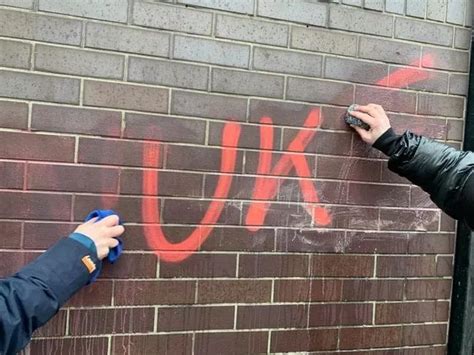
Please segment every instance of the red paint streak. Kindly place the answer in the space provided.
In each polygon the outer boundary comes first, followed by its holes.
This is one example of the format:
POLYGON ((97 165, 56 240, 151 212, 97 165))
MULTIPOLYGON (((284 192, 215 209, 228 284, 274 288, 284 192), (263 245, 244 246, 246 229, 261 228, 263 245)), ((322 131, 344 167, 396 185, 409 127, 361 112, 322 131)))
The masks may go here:
MULTIPOLYGON (((423 81, 431 78, 431 72, 417 68, 411 68, 407 67, 395 71, 389 75, 389 87, 396 88, 403 88, 408 86, 413 83, 423 81)), ((431 66, 433 62, 433 57, 430 55, 426 55, 422 58, 422 62, 424 66, 431 66)), ((377 82, 379 85, 386 82, 386 77, 377 82)))
MULTIPOLYGON (((302 154, 313 137, 320 122, 320 115, 319 110, 312 110, 304 124, 305 129, 300 131, 288 146, 289 153, 284 153, 273 169, 270 171, 272 157, 273 137, 272 119, 265 117, 261 119, 261 149, 259 159, 258 174, 271 174, 275 176, 285 176, 294 167, 297 175, 303 179, 299 181, 305 203, 305 208, 317 224, 326 225, 330 223, 331 219, 328 212, 323 208, 315 205, 319 201, 316 189, 310 180, 311 176, 311 170, 305 158, 302 154)), ((199 248, 209 236, 221 214, 232 183, 232 174, 220 175, 212 200, 207 211, 197 227, 181 243, 169 243, 161 227, 159 202, 152 198, 144 198, 142 206, 142 212, 144 223, 144 233, 149 245, 164 261, 177 262, 184 260, 199 248)), ((224 128, 222 136, 222 145, 221 172, 234 173, 237 155, 236 149, 240 135, 240 126, 236 123, 227 123, 224 128)), ((263 224, 271 202, 267 201, 263 202, 253 201, 249 207, 246 220, 247 228, 252 231, 258 231, 263 224)), ((252 200, 270 200, 275 198, 277 191, 279 180, 262 176, 257 176, 252 200)), ((157 170, 144 170, 143 181, 143 194, 158 196, 159 175, 157 170)), ((158 166, 160 150, 154 145, 145 145, 145 150, 143 158, 143 166, 158 166)))
MULTIPOLYGON (((319 110, 312 110, 304 123, 303 128, 290 143, 287 149, 272 169, 271 164, 272 160, 273 134, 272 119, 264 116, 260 121, 260 150, 255 185, 245 224, 250 231, 258 231, 263 224, 272 200, 276 197, 278 186, 285 178, 293 167, 295 170, 303 196, 305 209, 312 217, 315 224, 322 225, 328 225, 332 221, 327 209, 317 205, 319 201, 317 191, 311 180, 311 170, 303 154, 309 142, 314 138, 321 119, 319 110)), ((223 129, 222 140, 221 172, 229 173, 220 176, 211 202, 200 223, 187 237, 184 241, 177 243, 170 243, 166 237, 161 227, 159 202, 154 198, 145 198, 142 207, 142 213, 145 224, 144 233, 149 245, 162 260, 170 262, 179 262, 186 259, 198 250, 211 233, 223 210, 226 198, 228 197, 236 162, 238 141, 240 136, 240 125, 236 123, 227 123, 223 129)), ((391 88, 402 88, 430 77, 428 71, 412 68, 402 68, 379 80, 377 84, 381 85, 388 81, 391 88)), ((149 195, 158 196, 158 170, 144 170, 143 181, 143 195, 149 195)), ((145 146, 143 158, 143 166, 158 167, 160 152, 158 144, 150 144, 145 146)), ((431 56, 424 56, 421 61, 426 65, 433 62, 431 56)))
MULTIPOLYGON (((225 202, 221 199, 227 198, 232 181, 232 175, 219 175, 219 177, 216 188, 214 192, 213 199, 199 225, 185 240, 179 243, 170 243, 167 239, 160 225, 160 210, 158 201, 152 198, 145 198, 142 205, 142 212, 144 223, 144 233, 148 243, 153 250, 160 256, 162 260, 170 262, 179 262, 189 257, 194 251, 198 250, 200 246, 208 237, 213 229, 212 225, 217 222, 222 212, 225 202), (179 251, 179 253, 164 253, 167 251, 179 251)), ((236 149, 240 135, 240 126, 235 123, 227 123, 223 129, 222 144, 221 172, 234 173, 237 155, 236 149)), ((158 171, 154 170, 144 170, 143 179, 143 194, 150 195, 158 196, 158 171)), ((146 145, 143 160, 144 166, 158 166, 160 150, 154 148, 157 146, 146 145)))
MULTIPOLYGON (((271 200, 275 198, 278 188, 278 184, 284 180, 278 180, 273 178, 269 178, 261 175, 283 176, 288 174, 293 167, 300 178, 299 182, 305 203, 304 207, 312 217, 314 222, 319 225, 328 225, 331 221, 329 214, 325 208, 313 205, 319 202, 318 195, 313 183, 309 180, 304 178, 311 178, 311 171, 305 157, 301 154, 295 154, 296 152, 303 153, 306 147, 316 133, 316 129, 319 125, 320 121, 320 115, 319 110, 312 110, 304 123, 304 127, 309 129, 301 130, 289 145, 287 150, 295 153, 285 153, 270 172, 272 156, 270 149, 273 147, 273 129, 271 125, 272 121, 270 117, 263 117, 260 122, 262 125, 260 129, 261 135, 259 160, 257 171, 258 176, 256 180, 255 187, 252 197, 253 200, 271 200)), ((267 201, 260 202, 252 202, 249 207, 245 223, 250 231, 258 231, 263 224, 271 202, 267 201)))

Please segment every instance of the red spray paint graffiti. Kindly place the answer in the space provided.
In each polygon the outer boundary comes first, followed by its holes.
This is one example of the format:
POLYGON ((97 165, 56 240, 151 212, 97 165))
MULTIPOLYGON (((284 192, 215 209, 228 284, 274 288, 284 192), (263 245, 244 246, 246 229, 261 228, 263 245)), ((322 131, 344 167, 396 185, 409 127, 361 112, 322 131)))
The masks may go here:
MULTIPOLYGON (((279 184, 293 167, 300 178, 299 183, 303 198, 305 209, 316 225, 325 226, 331 223, 331 216, 325 208, 317 205, 319 201, 317 191, 311 180, 311 170, 303 154, 308 144, 316 134, 316 129, 321 121, 320 110, 312 110, 306 119, 302 128, 288 146, 287 150, 271 169, 273 140, 273 131, 272 120, 269 116, 261 118, 259 160, 257 170, 257 176, 250 206, 246 215, 245 224, 250 232, 257 232, 263 225, 272 200, 276 197, 279 184), (266 177, 266 175, 279 176, 280 180, 273 178, 266 177)), ((170 262, 179 262, 186 259, 194 253, 210 235, 223 210, 232 182, 232 175, 235 171, 238 144, 241 128, 238 123, 233 122, 225 124, 222 135, 221 160, 220 170, 224 175, 220 174, 211 202, 200 223, 181 243, 170 243, 162 230, 159 210, 161 206, 152 198, 144 198, 142 205, 142 213, 145 224, 144 229, 144 234, 149 245, 162 260, 170 262)), ((407 87, 411 84, 429 79, 431 73, 415 68, 403 68, 391 73, 389 78, 385 77, 379 80, 376 84, 383 85, 388 82, 390 87, 395 88, 407 87)), ((143 193, 146 195, 159 196, 158 188, 159 174, 157 170, 145 170, 143 178, 143 193)), ((143 166, 158 166, 160 151, 158 144, 146 145, 143 157, 143 166)), ((421 59, 425 65, 433 61, 431 56, 426 56, 421 59)))
MULTIPOLYGON (((221 214, 232 182, 232 175, 220 175, 211 203, 199 225, 183 242, 173 244, 168 241, 160 225, 159 204, 151 199, 145 199, 142 206, 142 212, 145 224, 144 232, 149 244, 162 259, 171 262, 178 262, 184 260, 197 250, 209 236, 221 214), (178 253, 169 253, 169 251, 181 251, 178 253)), ((320 122, 320 115, 319 110, 312 110, 305 121, 304 127, 312 130, 305 129, 298 133, 288 147, 289 153, 284 153, 270 173, 272 153, 269 149, 273 146, 273 133, 272 120, 267 117, 262 118, 260 153, 258 169, 258 174, 271 174, 275 176, 285 175, 294 167, 298 176, 304 178, 311 178, 311 172, 307 162, 302 153, 313 137, 320 122)), ((222 136, 222 146, 221 173, 234 173, 240 129, 240 125, 236 123, 227 123, 224 128, 222 136)), ((328 212, 324 208, 314 205, 319 202, 315 186, 308 180, 300 180, 300 184, 307 211, 318 225, 328 225, 331 220, 328 212)), ((250 205, 247 215, 246 224, 251 232, 258 231, 263 224, 270 202, 253 201, 250 205)), ((270 200, 276 196, 278 181, 260 176, 256 178, 253 200, 270 200)), ((144 171, 143 182, 143 192, 147 195, 158 195, 158 171, 144 171)), ((149 152, 147 148, 142 162, 147 166, 157 166, 159 159, 159 151, 153 148, 149 152)))
MULTIPOLYGON (((163 258, 161 259, 171 262, 178 262, 183 260, 190 256, 207 238, 213 230, 212 225, 216 223, 220 216, 225 204, 224 200, 228 195, 232 180, 232 175, 227 174, 220 175, 213 195, 213 199, 200 224, 183 242, 174 244, 168 241, 160 225, 159 212, 159 205, 153 199, 145 198, 142 207, 143 218, 145 223, 144 232, 148 243, 155 252, 163 258), (164 251, 180 251, 180 253, 167 253, 163 254, 164 251)), ((223 130, 222 154, 221 161, 221 173, 234 173, 237 154, 237 146, 240 134, 240 126, 235 123, 227 123, 223 130)), ((143 192, 148 195, 158 195, 158 172, 149 170, 144 172, 143 179, 143 192)), ((144 165, 157 166, 159 161, 159 157, 160 151, 153 146, 146 146, 143 158, 144 165)))
MULTIPOLYGON (((317 110, 312 110, 304 123, 304 128, 311 128, 311 130, 301 130, 289 145, 287 150, 295 153, 285 153, 276 164, 272 171, 270 171, 272 156, 271 149, 273 146, 273 131, 271 118, 267 117, 263 117, 259 123, 262 123, 259 161, 257 171, 258 176, 256 179, 255 187, 252 198, 254 200, 267 200, 263 202, 253 202, 249 208, 246 219, 246 224, 249 230, 254 232, 259 230, 259 226, 262 226, 270 204, 269 200, 273 199, 276 195, 279 181, 275 179, 265 177, 264 175, 280 176, 288 174, 293 166, 298 177, 303 178, 311 178, 311 171, 305 157, 299 153, 303 152, 316 133, 316 129, 319 125, 320 121, 320 112, 317 110)), ((328 225, 331 221, 329 214, 325 208, 316 205, 319 201, 316 189, 311 181, 306 179, 300 179, 299 182, 305 204, 304 207, 315 223, 323 226, 328 225)))

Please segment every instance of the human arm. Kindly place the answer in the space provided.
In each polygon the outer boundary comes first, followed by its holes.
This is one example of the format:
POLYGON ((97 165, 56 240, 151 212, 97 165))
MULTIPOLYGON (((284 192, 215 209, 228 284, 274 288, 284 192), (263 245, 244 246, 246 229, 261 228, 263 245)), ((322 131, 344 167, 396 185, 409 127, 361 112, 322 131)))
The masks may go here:
POLYGON ((33 332, 54 316, 60 308, 80 289, 88 283, 94 271, 101 267, 102 259, 106 257, 110 248, 115 246, 117 242, 114 238, 123 233, 123 227, 116 225, 119 219, 113 216, 96 223, 93 221, 84 223, 74 231, 86 236, 94 243, 97 253, 93 252, 83 244, 71 238, 65 238, 61 240, 40 256, 11 277, 0 280, 0 354, 13 354, 22 349, 29 341, 33 332))
POLYGON ((472 173, 474 166, 474 153, 457 150, 449 146, 409 132, 397 136, 390 127, 390 123, 382 107, 377 105, 368 105, 366 106, 358 106, 356 111, 350 113, 371 126, 371 130, 362 132, 360 128, 356 129, 363 140, 389 156, 388 166, 390 170, 406 178, 429 193, 434 203, 449 215, 457 219, 464 220, 474 227, 474 213, 471 212, 474 200, 474 177, 472 173))

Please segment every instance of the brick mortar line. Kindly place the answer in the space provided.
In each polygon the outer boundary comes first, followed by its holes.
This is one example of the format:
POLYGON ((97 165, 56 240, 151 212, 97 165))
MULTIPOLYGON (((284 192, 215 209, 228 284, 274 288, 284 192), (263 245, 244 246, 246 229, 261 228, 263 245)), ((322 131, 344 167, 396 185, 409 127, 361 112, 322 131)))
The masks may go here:
MULTIPOLYGON (((113 311, 117 310, 152 309, 154 310, 160 308, 168 309, 183 308, 230 308, 236 307, 259 308, 271 306, 277 307, 284 306, 306 308, 317 305, 322 306, 326 305, 331 306, 356 305, 370 305, 373 303, 380 305, 384 304, 388 305, 395 304, 432 304, 436 305, 450 303, 446 300, 442 299, 431 299, 427 300, 413 300, 407 301, 399 300, 387 302, 383 301, 371 300, 364 303, 350 303, 341 301, 336 303, 331 301, 323 302, 310 302, 292 303, 292 302, 273 304, 259 303, 207 303, 188 305, 190 304, 178 304, 172 305, 164 304, 152 305, 154 304, 145 305, 120 305, 116 307, 106 306, 69 307, 63 308, 61 312, 70 311, 85 311, 98 310, 113 311)), ((421 321, 416 323, 444 323, 447 321, 435 321, 427 322, 421 321)), ((395 323, 379 323, 384 325, 397 324, 395 323)), ((333 326, 336 327, 341 326, 339 325, 341 324, 333 326)))
MULTIPOLYGON (((427 233, 437 235, 449 234, 454 235, 456 231, 441 231, 435 230, 435 231, 395 230, 381 230, 375 229, 359 230, 361 229, 335 228, 319 227, 317 228, 308 228, 308 231, 323 230, 323 231, 342 232, 344 231, 358 233, 365 233, 369 234, 372 233, 401 234, 422 235, 427 233)), ((2 218, 2 222, 20 222, 40 224, 52 223, 77 224, 81 222, 80 220, 64 220, 50 219, 46 220, 24 219, 2 218)), ((198 226, 194 223, 187 224, 165 223, 163 224, 151 224, 156 226, 177 227, 183 227, 194 228, 198 226)), ((279 226, 264 226, 259 230, 272 230, 274 229, 289 230, 293 231, 302 229, 300 228, 292 227, 288 228, 279 226)), ((237 225, 224 224, 220 225, 204 225, 221 229, 224 228, 241 228, 245 229, 246 225, 237 225)), ((216 250, 216 253, 234 253, 241 252, 238 250, 223 251, 216 250)), ((143 226, 148 224, 142 224, 134 222, 136 223, 126 223, 126 226, 143 226)), ((9 251, 21 251, 21 249, 3 249, 9 251)), ((393 254, 387 253, 386 255, 413 255, 411 254, 393 254)), ((432 255, 437 253, 422 253, 419 255, 432 255)), ((294 251, 293 254, 301 254, 301 251, 294 251)), ((249 251, 249 253, 257 253, 260 251, 249 251)), ((454 254, 441 253, 447 256, 454 254)), ((202 252, 212 252, 208 251, 202 250, 202 252)), ((150 250, 145 250, 148 252, 153 252, 150 250)), ((310 254, 315 252, 306 252, 310 254)), ((374 255, 372 253, 365 255, 374 255)), ((272 253, 272 251, 268 251, 268 253, 272 253)), ((283 253, 290 253, 286 251, 283 253)))
POLYGON ((71 205, 71 210, 70 217, 68 222, 74 222, 74 218, 75 202, 76 196, 73 194, 71 197, 71 202, 70 207, 71 205))
MULTIPOLYGON (((389 234, 410 234, 414 239, 418 235, 424 235, 428 233, 431 235, 439 235, 439 238, 443 238, 447 233, 451 236, 455 236, 455 231, 407 231, 397 231, 387 230, 382 233, 389 234)), ((308 228, 308 230, 316 232, 321 231, 345 232, 344 231, 356 233, 379 234, 381 231, 377 230, 344 229, 320 227, 320 228, 308 228)), ((0 222, 20 223, 49 224, 56 224, 61 221, 39 220, 22 220, 5 218, 0 220, 0 222)), ((261 230, 272 230, 276 229, 283 230, 289 230, 294 231, 299 230, 302 228, 292 227, 290 228, 282 227, 262 226, 261 230)), ((197 225, 190 224, 184 225, 180 224, 167 223, 163 224, 156 224, 169 227, 196 227, 197 225)), ((246 229, 245 225, 236 226, 218 225, 213 225, 221 229, 226 228, 234 229, 238 226, 238 229, 246 229)), ((417 253, 420 255, 432 255, 451 256, 455 253, 417 253)), ((133 223, 126 223, 126 226, 130 226, 139 227, 145 224, 131 222, 133 223)), ((73 225, 78 223, 81 221, 62 221, 64 224, 69 224, 73 225)), ((388 253, 379 255, 414 255, 405 253, 399 254, 395 254, 388 253)), ((242 252, 239 250, 234 250, 222 251, 216 250, 216 252, 242 252)), ((23 249, 14 249, 6 248, 5 250, 15 250, 20 251, 23 249)), ((249 251, 249 253, 257 253, 260 251, 249 251)), ((296 254, 301 252, 294 251, 296 254)), ((152 250, 143 250, 147 252, 152 250)), ((339 255, 343 255, 345 254, 337 253, 339 255)), ((365 255, 374 255, 372 253, 365 255)), ((307 252, 312 254, 315 252, 307 252)))
MULTIPOLYGON (((275 307, 285 306, 304 307, 308 308, 315 305, 356 305, 370 305, 374 303, 378 305, 414 304, 432 304, 437 305, 450 303, 450 299, 435 298, 435 299, 385 300, 376 300, 372 299, 368 300, 355 301, 351 300, 347 301, 343 300, 335 301, 313 301, 289 302, 284 302, 272 303, 255 301, 253 302, 226 302, 218 303, 172 304, 150 304, 130 305, 124 304, 112 306, 108 305, 75 306, 68 306, 62 309, 62 311, 88 311, 97 309, 114 311, 117 310, 151 309, 160 308, 166 309, 183 308, 229 308, 237 306, 243 307, 258 308, 273 306, 275 307)), ((444 323, 447 321, 421 321, 415 323, 444 323)))
MULTIPOLYGON (((448 300, 440 299, 432 299, 428 300, 411 300, 407 301, 397 300, 369 300, 364 302, 350 301, 326 301, 314 302, 310 301, 304 302, 280 302, 275 304, 255 302, 239 303, 212 303, 190 304, 149 304, 137 305, 99 306, 71 307, 65 307, 61 312, 72 311, 83 311, 102 310, 106 311, 137 310, 141 310, 146 309, 155 311, 156 308, 161 309, 169 309, 184 308, 188 309, 209 308, 232 308, 236 307, 249 308, 266 308, 271 307, 275 308, 286 307, 305 308, 309 310, 313 306, 336 306, 340 305, 367 306, 374 304, 381 305, 397 305, 404 304, 421 305, 430 304, 434 306, 449 304, 448 300)), ((434 323, 446 323, 448 320, 424 321, 419 321, 412 322, 408 321, 407 323, 425 324, 434 323)), ((377 323, 386 325, 395 324, 407 324, 403 322, 401 323, 377 323)), ((315 327, 326 327, 324 325, 315 327)), ((336 327, 341 325, 333 325, 336 327)), ((348 326, 353 326, 349 324, 348 326)))
POLYGON ((86 18, 82 18, 81 22, 80 20, 81 28, 81 35, 80 42, 78 46, 81 48, 85 48, 86 44, 87 20, 86 18))
POLYGON ((24 222, 21 222, 20 227, 20 250, 23 250, 24 246, 25 224, 24 222))
MULTIPOLYGON (((382 323, 374 325, 370 324, 346 325, 330 326, 332 325, 324 325, 317 327, 310 327, 306 328, 302 327, 291 327, 285 328, 281 327, 267 328, 242 328, 236 329, 230 328, 220 329, 216 328, 210 329, 198 329, 159 331, 152 334, 156 335, 160 335, 182 333, 186 333, 191 334, 195 332, 196 334, 212 332, 212 333, 227 332, 265 331, 296 330, 312 330, 335 329, 357 329, 386 328, 411 327, 415 326, 420 327, 427 327, 435 325, 448 325, 447 321, 437 321, 439 322, 404 323, 382 324, 382 323)), ((103 334, 89 334, 57 337, 60 338, 93 337, 98 337, 107 335, 111 335, 108 332, 103 334)), ((113 334, 128 335, 148 335, 153 333, 143 332, 131 333, 125 332, 123 333, 115 333, 113 334)), ((56 337, 46 337, 50 339, 56 337)))
MULTIPOLYGON (((418 305, 427 304, 433 304, 435 305, 451 303, 444 299, 431 299, 427 300, 413 300, 405 301, 401 300, 385 301, 371 300, 364 302, 343 302, 345 301, 333 302, 329 301, 323 302, 304 302, 296 303, 292 302, 273 304, 261 303, 257 302, 251 303, 207 303, 190 305, 190 304, 162 304, 155 305, 151 304, 139 305, 100 306, 72 307, 66 307, 60 310, 63 312, 70 311, 83 311, 102 310, 107 311, 123 310, 148 309, 153 310, 161 308, 165 309, 186 308, 233 308, 237 306, 251 308, 260 308, 272 306, 276 308, 281 307, 290 307, 309 308, 312 306, 317 306, 352 305, 357 306, 370 305, 374 303, 378 305, 416 304, 418 305)), ((417 324, 436 323, 446 323, 446 319, 442 321, 426 321, 413 322, 417 324)), ((407 324, 405 323, 396 323, 384 324, 388 326, 392 324, 407 324)), ((341 325, 336 325, 333 327, 337 327, 341 325)), ((352 325, 345 325, 350 327, 352 325)))
POLYGON ((79 96, 79 100, 78 105, 80 107, 84 106, 84 100, 85 82, 86 78, 80 78, 79 96))
MULTIPOLYGON (((337 326, 323 326, 322 327, 300 328, 295 327, 287 328, 242 328, 237 330, 231 329, 212 329, 192 330, 160 331, 155 333, 145 332, 129 333, 129 332, 109 334, 111 333, 67 336, 35 337, 34 340, 72 339, 89 338, 104 338, 111 335, 112 337, 133 336, 160 335, 198 334, 215 333, 234 333, 257 332, 280 331, 287 331, 289 332, 297 330, 324 330, 339 329, 337 326)), ((356 329, 389 328, 402 328, 416 326, 444 325, 448 326, 448 323, 444 322, 442 323, 429 323, 425 324, 415 323, 381 324, 374 326, 363 325, 347 326, 342 326, 340 329, 356 329)), ((400 346, 403 348, 422 348, 445 345, 444 343, 429 343, 431 344, 397 346, 397 350, 400 346)), ((375 350, 372 348, 358 348, 353 350, 356 351, 367 349, 375 350)), ((394 347, 389 347, 388 350, 394 350, 394 347)))
POLYGON ((29 70, 34 71, 35 67, 36 52, 36 48, 37 44, 33 42, 34 43, 26 42, 27 43, 30 45, 30 66, 29 70))
POLYGON ((27 159, 24 163, 23 168, 23 182, 22 191, 27 191, 28 189, 28 166, 30 163, 27 159))
MULTIPOLYGON (((387 253, 383 256, 430 256, 437 255, 438 253, 387 253)), ((239 253, 241 250, 217 250, 213 251, 205 250, 199 250, 198 253, 205 254, 232 254, 239 253)), ((3 219, 2 222, 15 222, 19 223, 21 222, 38 224, 45 223, 54 223, 52 222, 47 222, 44 220, 25 220, 3 219)), ((388 234, 393 233, 401 233, 394 231, 365 230, 361 231, 355 229, 346 231, 358 233, 367 232, 367 234, 384 232, 388 234)), ((10 249, 0 249, 0 251, 14 252, 25 251, 37 251, 42 252, 46 249, 10 249)), ((81 220, 51 220, 55 223, 70 224, 79 224, 81 220)), ((169 224, 165 223, 159 225, 169 227, 186 227, 191 228, 196 226, 189 224, 169 224)), ((284 253, 294 255, 308 256, 307 254, 315 252, 309 251, 290 251, 292 252, 285 251, 284 253)), ((153 250, 136 249, 126 252, 129 253, 153 254, 153 250)), ((431 234, 456 234, 453 232, 447 232, 443 231, 441 232, 435 231, 433 232, 430 231, 426 232, 419 232, 414 234, 430 233, 431 234)), ((267 251, 268 254, 274 254, 283 253, 282 251, 277 250, 267 251)), ((227 228, 245 228, 245 226, 239 225, 231 225, 227 228)), ((346 255, 337 252, 326 252, 327 254, 336 255, 346 255)), ((441 253, 442 256, 453 256, 455 253, 441 253)), ((245 252, 249 254, 261 253, 261 251, 250 251, 245 252)), ((226 228, 226 225, 211 225, 220 228, 226 228)), ((141 225, 127 223, 126 226, 139 226, 141 225)), ((270 229, 279 228, 281 227, 265 227, 264 229, 270 229)), ((372 256, 374 253, 361 254, 367 256, 372 256)), ((355 255, 355 253, 348 253, 347 255, 355 255)), ((340 230, 331 230, 332 231, 342 231, 340 230)), ((179 254, 179 251, 174 252, 179 254)))
POLYGON ((65 334, 67 337, 70 333, 69 325, 70 319, 70 309, 67 308, 65 309, 66 313, 66 319, 65 330, 65 334))
MULTIPOLYGON (((170 278, 166 279, 153 279, 149 278, 135 279, 103 279, 108 281, 131 282, 129 283, 138 282, 187 282, 199 280, 206 281, 236 281, 243 280, 241 281, 260 280, 269 281, 273 279, 279 280, 280 278, 271 277, 273 278, 244 279, 228 278, 210 278, 188 279, 184 278, 174 279, 170 278)), ((452 284, 452 278, 437 278, 421 277, 419 278, 407 278, 408 281, 428 281, 426 282, 435 281, 450 281, 450 284, 452 284)), ((423 298, 411 297, 410 300, 417 301, 450 301, 449 299, 437 298, 423 298)), ((302 281, 307 281, 308 277, 296 277, 292 278, 284 278, 284 280, 289 281, 295 280, 302 281)), ((384 278, 378 280, 382 281, 404 281, 404 279, 384 278)), ((349 277, 347 278, 330 278, 335 281, 342 280, 340 281, 349 280, 354 280, 354 278, 349 277)), ((401 303, 406 301, 401 298, 395 301, 401 303)), ((306 301, 300 304, 305 306, 309 301, 306 301)), ((153 304, 148 305, 153 307, 153 304)), ((360 280, 366 280, 365 278, 360 280)))
MULTIPOLYGON (((292 256, 306 259, 314 255, 319 257, 322 256, 334 256, 358 258, 366 258, 373 257, 373 254, 353 253, 342 254, 334 252, 327 252, 315 254, 307 254, 311 252, 291 252, 271 251, 263 252, 246 252, 241 254, 251 256, 265 255, 266 256, 292 256)), ((360 276, 361 280, 373 281, 384 280, 397 280, 401 277, 413 279, 424 279, 449 280, 453 277, 448 275, 442 276, 434 275, 428 276, 419 275, 411 276, 391 276, 378 275, 374 276, 360 276)), ((328 276, 313 277, 311 276, 261 276, 255 280, 270 280, 274 278, 281 279, 307 279, 308 277, 322 281, 329 279, 356 279, 356 277, 328 276)), ((428 258, 432 259, 433 264, 437 264, 436 258, 439 254, 429 254, 411 253, 409 254, 393 253, 391 254, 384 254, 383 257, 390 258, 400 258, 411 259, 415 258, 419 259, 428 258)), ((45 252, 43 249, 0 249, 0 252, 8 254, 20 254, 29 253, 33 254, 45 252)), ((236 256, 240 251, 196 251, 195 254, 202 255, 236 256)), ((123 253, 126 255, 155 255, 155 251, 145 250, 128 250, 123 253)), ((232 276, 224 279, 233 280, 248 280, 254 278, 232 276)), ((180 280, 201 280, 206 278, 195 277, 197 278, 180 278, 180 280)), ((152 280, 169 280, 169 278, 164 278, 160 276, 155 276, 152 280)), ((440 256, 452 258, 455 254, 443 254, 440 256)), ((173 252, 162 251, 168 254, 172 254, 179 253, 179 251, 173 252)), ((108 279, 106 280, 128 280, 130 279, 108 279)), ((218 279, 223 280, 223 278, 211 278, 212 281, 218 279)), ((149 278, 136 280, 150 280, 149 278)))
POLYGON ((272 335, 272 331, 270 330, 268 331, 267 342, 267 353, 270 354, 271 354, 271 345, 272 335))
POLYGON ((128 72, 129 66, 130 57, 127 53, 123 58, 123 62, 122 71, 123 82, 129 83, 129 70, 128 72))
POLYGON ((112 353, 112 341, 113 335, 108 335, 107 338, 107 355, 111 355, 112 353))
MULTIPOLYGON (((157 333, 158 331, 158 314, 159 310, 158 306, 155 306, 154 309, 155 310, 154 314, 154 318, 153 333, 157 333)), ((120 307, 115 308, 117 309, 120 307)))

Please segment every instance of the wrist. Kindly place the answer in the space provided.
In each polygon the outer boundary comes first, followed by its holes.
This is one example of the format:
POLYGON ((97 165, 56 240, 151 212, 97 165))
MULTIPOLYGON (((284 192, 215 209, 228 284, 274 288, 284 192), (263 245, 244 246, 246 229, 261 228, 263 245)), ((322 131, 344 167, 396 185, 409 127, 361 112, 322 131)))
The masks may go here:
POLYGON ((395 133, 391 127, 390 127, 373 143, 373 147, 381 151, 386 155, 388 156, 392 155, 396 148, 397 143, 400 136, 399 136, 395 133))
POLYGON ((98 255, 96 246, 94 241, 89 237, 84 234, 76 232, 73 233, 69 235, 69 239, 70 238, 80 243, 86 247, 98 258, 98 255))

